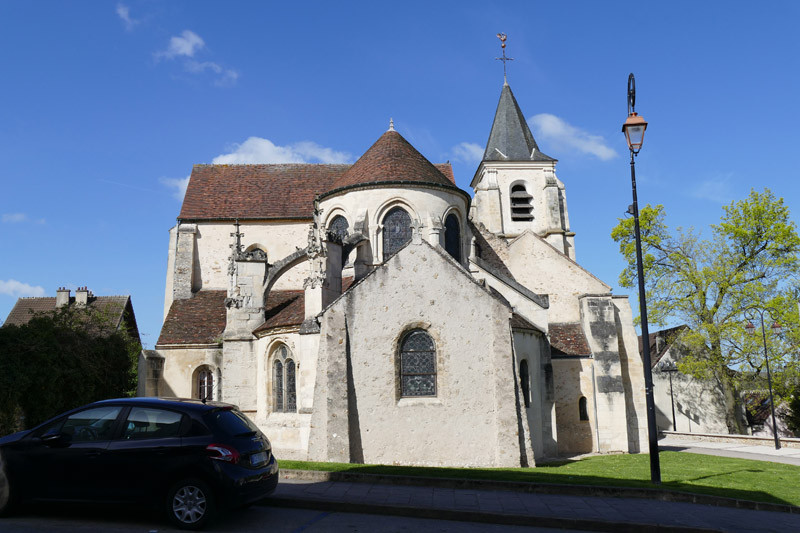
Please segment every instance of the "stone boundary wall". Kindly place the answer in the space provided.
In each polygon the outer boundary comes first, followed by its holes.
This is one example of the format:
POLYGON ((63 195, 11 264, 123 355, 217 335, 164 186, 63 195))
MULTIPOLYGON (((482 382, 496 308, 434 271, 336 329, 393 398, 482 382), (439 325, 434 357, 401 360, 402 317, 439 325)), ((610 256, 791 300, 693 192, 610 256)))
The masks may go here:
MULTIPOLYGON (((706 442, 729 443, 745 445, 753 445, 774 446, 774 437, 770 436, 757 436, 747 435, 725 434, 693 433, 666 431, 661 431, 660 435, 679 439, 706 442)), ((782 447, 800 449, 800 438, 792 438, 778 437, 782 447)))

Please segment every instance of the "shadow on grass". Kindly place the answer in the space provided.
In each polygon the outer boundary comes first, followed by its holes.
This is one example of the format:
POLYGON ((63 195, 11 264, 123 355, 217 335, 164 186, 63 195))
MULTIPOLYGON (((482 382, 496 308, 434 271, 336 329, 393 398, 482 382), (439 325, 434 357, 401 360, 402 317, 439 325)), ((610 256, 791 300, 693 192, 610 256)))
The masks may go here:
POLYGON ((696 484, 697 481, 734 476, 730 484, 737 484, 735 475, 744 473, 769 475, 766 470, 753 468, 728 469, 710 474, 664 482, 660 485, 653 485, 649 479, 649 470, 643 468, 642 477, 630 476, 610 476, 565 472, 554 473, 543 471, 547 469, 555 469, 573 466, 581 461, 567 460, 547 464, 543 467, 535 468, 497 469, 465 468, 412 467, 402 466, 325 463, 315 463, 292 461, 281 461, 281 467, 286 469, 327 471, 347 474, 393 476, 401 476, 411 478, 421 478, 418 483, 408 479, 407 484, 426 485, 425 479, 438 479, 524 483, 534 485, 573 485, 599 487, 644 489, 673 491, 735 499, 786 505, 799 505, 800 501, 789 501, 767 491, 741 488, 741 483, 734 487, 716 486, 712 484, 696 484))

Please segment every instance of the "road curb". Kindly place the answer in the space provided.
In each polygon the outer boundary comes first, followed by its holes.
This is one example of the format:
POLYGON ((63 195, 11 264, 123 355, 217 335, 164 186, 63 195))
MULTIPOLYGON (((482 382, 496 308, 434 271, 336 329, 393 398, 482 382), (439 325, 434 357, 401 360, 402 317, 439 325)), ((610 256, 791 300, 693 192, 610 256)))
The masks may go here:
POLYGON ((382 505, 325 500, 277 497, 273 496, 263 501, 260 505, 290 508, 298 508, 334 512, 402 516, 406 517, 506 525, 531 526, 546 528, 619 533, 640 533, 644 531, 656 531, 664 533, 718 533, 722 530, 693 527, 640 523, 610 521, 595 519, 584 519, 482 512, 424 507, 415 507, 396 505, 382 505))
POLYGON ((448 478, 436 478, 355 473, 356 472, 333 472, 302 470, 281 470, 281 478, 314 481, 340 481, 362 483, 375 483, 393 485, 405 485, 470 490, 486 490, 596 497, 612 497, 650 499, 663 501, 688 503, 753 510, 800 514, 800 507, 784 504, 778 504, 659 489, 581 485, 573 485, 483 480, 475 480, 448 478))

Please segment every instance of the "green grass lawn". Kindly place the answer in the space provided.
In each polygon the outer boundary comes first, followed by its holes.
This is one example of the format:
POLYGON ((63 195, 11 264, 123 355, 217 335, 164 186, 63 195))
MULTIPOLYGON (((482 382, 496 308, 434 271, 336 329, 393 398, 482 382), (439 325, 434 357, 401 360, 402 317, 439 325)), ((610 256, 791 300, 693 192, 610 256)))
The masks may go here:
MULTIPOLYGON (((281 468, 288 469, 444 478, 456 478, 522 482, 648 488, 655 488, 650 482, 649 454, 596 456, 574 461, 552 463, 534 468, 444 468, 309 462, 280 460, 281 468)), ((660 452, 662 489, 800 506, 800 466, 750 460, 677 452, 660 452)))

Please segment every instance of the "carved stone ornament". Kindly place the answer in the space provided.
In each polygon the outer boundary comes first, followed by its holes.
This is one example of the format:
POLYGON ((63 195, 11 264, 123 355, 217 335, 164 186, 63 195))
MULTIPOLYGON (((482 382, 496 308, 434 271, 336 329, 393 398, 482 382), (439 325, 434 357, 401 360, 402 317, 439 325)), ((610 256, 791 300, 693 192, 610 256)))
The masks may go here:
POLYGON ((224 301, 225 306, 229 309, 231 308, 240 309, 243 305, 243 298, 239 297, 227 297, 224 301))

